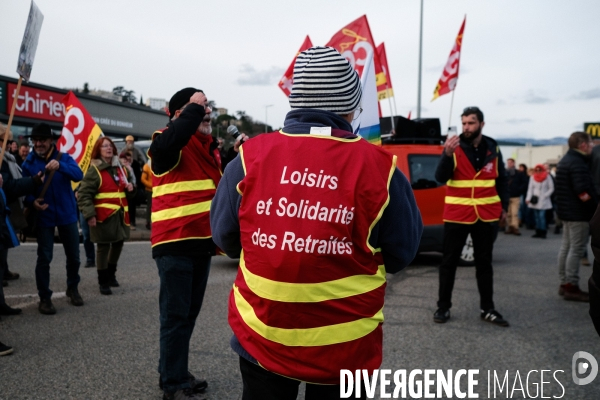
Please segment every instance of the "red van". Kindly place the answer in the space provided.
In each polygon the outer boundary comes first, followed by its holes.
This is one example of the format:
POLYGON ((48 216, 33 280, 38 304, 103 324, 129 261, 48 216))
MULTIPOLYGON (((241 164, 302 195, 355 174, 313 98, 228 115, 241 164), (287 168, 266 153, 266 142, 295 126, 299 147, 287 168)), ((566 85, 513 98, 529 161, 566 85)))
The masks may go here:
MULTIPOLYGON (((444 226, 443 218, 444 200, 446 189, 445 185, 437 182, 435 178, 435 172, 444 147, 441 138, 417 139, 412 140, 388 138, 383 140, 382 148, 397 156, 397 165, 411 183, 417 204, 421 212, 424 228, 418 252, 428 252, 432 251, 443 252, 443 236, 444 226)), ((474 259, 472 243, 469 235, 461 256, 461 265, 474 265, 474 259)))

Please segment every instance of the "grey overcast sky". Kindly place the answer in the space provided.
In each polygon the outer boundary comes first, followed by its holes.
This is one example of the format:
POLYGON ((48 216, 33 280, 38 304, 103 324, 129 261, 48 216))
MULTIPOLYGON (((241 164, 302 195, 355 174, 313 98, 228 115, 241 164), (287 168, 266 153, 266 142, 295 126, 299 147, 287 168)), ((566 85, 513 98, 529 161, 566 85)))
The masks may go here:
MULTIPOLYGON (((292 2, 276 0, 247 1, 235 0, 205 1, 178 0, 164 1, 146 0, 114 1, 36 0, 37 5, 45 16, 30 81, 57 87, 81 87, 87 81, 91 88, 109 90, 120 85, 144 97, 170 98, 173 93, 187 85, 203 89, 209 98, 232 113, 242 109, 258 121, 265 121, 265 105, 274 105, 268 109, 268 124, 281 127, 290 105, 276 84, 308 33, 314 44, 325 44, 336 31, 366 13, 376 43, 385 42, 398 115, 416 114, 420 0, 342 1, 304 0, 292 2)), ((422 117, 441 119, 444 131, 448 124, 451 94, 430 101, 465 13, 467 17, 461 60, 461 70, 454 99, 453 126, 458 122, 462 107, 477 105, 484 111, 487 123, 484 132, 496 138, 518 137, 547 138, 566 135, 583 128, 583 122, 600 122, 600 0, 424 0, 422 117)), ((30 4, 29 0, 3 0, 0 5, 0 74, 15 77, 18 54, 30 4)), ((386 100, 381 104, 384 115, 391 114, 386 100)))

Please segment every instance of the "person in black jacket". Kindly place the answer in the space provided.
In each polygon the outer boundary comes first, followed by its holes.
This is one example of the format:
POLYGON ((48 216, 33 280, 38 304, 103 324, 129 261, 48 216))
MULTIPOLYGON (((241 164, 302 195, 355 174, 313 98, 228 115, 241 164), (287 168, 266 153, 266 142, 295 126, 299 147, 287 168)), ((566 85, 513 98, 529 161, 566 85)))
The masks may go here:
POLYGON ((579 266, 585 252, 589 234, 589 223, 595 211, 598 201, 598 197, 593 182, 589 167, 590 157, 593 147, 593 142, 589 134, 582 132, 574 132, 568 140, 569 150, 557 165, 556 186, 557 216, 563 221, 564 231, 562 244, 558 256, 558 262, 560 282, 559 294, 566 300, 589 302, 589 294, 579 289, 579 266))
POLYGON ((521 235, 519 228, 519 209, 521 201, 521 197, 526 193, 528 185, 528 180, 526 174, 515 168, 515 160, 512 158, 508 158, 506 171, 508 180, 508 188, 510 197, 507 215, 507 226, 505 232, 507 234, 521 235))
POLYGON ((590 311, 589 312, 597 332, 600 336, 600 204, 590 223, 590 230, 592 239, 591 241, 591 245, 594 256, 593 273, 588 282, 589 292, 590 311))
MULTIPOLYGON (((41 173, 32 177, 23 178, 22 176, 15 157, 7 150, 2 161, 0 172, 3 179, 3 185, 7 201, 7 206, 11 211, 11 218, 14 222, 15 220, 24 221, 22 196, 33 194, 37 186, 42 184, 41 173)), ((19 274, 9 270, 7 259, 7 251, 0 253, 4 267, 4 275, 3 280, 14 280, 19 278, 19 274)), ((12 139, 12 133, 6 134, 6 126, 0 123, 0 148, 6 137, 12 139)), ((2 313, 2 299, 0 299, 0 315, 7 315, 2 313)), ((22 229, 18 225, 15 230, 22 229)))

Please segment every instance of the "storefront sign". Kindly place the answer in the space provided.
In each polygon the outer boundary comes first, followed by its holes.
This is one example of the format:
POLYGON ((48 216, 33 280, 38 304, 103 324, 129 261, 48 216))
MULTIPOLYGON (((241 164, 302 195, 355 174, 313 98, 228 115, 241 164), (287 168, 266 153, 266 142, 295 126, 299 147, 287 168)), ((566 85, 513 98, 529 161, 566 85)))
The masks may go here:
MULTIPOLYGON (((38 89, 22 85, 16 107, 15 114, 17 116, 27 117, 42 120, 64 122, 64 107, 61 102, 65 94, 38 89)), ((9 82, 7 85, 7 91, 9 95, 6 103, 8 111, 12 106, 13 100, 17 85, 9 82)))
POLYGON ((596 139, 600 139, 600 122, 596 122, 594 123, 584 123, 584 131, 589 134, 590 134, 591 137, 596 139))

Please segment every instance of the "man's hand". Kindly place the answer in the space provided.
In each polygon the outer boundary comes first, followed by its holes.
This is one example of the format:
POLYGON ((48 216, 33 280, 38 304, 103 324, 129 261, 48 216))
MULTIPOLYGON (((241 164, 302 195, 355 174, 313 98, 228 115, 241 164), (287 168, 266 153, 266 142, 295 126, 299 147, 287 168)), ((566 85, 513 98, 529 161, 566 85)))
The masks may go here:
POLYGON ((3 179, 1 173, 0 176, 0 189, 3 185, 3 179))
POLYGON ((502 210, 502 213, 500 218, 500 222, 504 222, 506 220, 507 216, 507 212, 504 210, 502 210))
POLYGON ((36 210, 38 211, 42 211, 46 210, 49 206, 48 204, 42 204, 43 200, 42 198, 38 198, 33 201, 33 205, 36 210))
POLYGON ((41 171, 36 175, 32 176, 32 179, 35 185, 38 186, 42 185, 43 183, 43 172, 41 171))
POLYGON ((132 183, 128 183, 126 186, 126 188, 128 192, 132 192, 133 190, 133 185, 132 183))
POLYGON ((95 216, 90 218, 87 221, 89 227, 96 227, 96 218, 95 216))
POLYGON ((190 99, 190 103, 195 103, 206 107, 207 99, 204 93, 200 92, 197 92, 193 94, 190 99))
POLYGON ((242 133, 235 142, 233 147, 235 152, 239 152, 239 148, 243 142, 244 142, 250 138, 244 133, 242 133))
POLYGON ((59 169, 60 165, 58 161, 53 159, 46 165, 46 170, 49 171, 55 171, 59 169))
POLYGON ((444 151, 445 153, 448 157, 452 157, 456 149, 459 145, 460 144, 460 140, 459 136, 452 136, 446 140, 444 147, 444 151))

